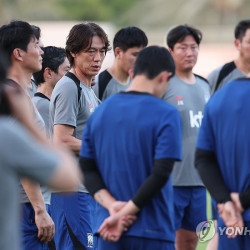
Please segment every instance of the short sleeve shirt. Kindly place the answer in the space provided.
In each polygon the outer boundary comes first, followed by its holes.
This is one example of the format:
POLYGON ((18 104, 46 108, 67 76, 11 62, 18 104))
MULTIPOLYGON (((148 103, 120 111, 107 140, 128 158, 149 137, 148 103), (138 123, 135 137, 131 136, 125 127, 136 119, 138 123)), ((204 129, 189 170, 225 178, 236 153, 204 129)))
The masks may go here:
MULTIPOLYGON (((176 108, 149 94, 136 92, 123 92, 125 93, 116 94, 105 100, 96 110, 87 123, 83 136, 80 156, 94 159, 104 182, 106 187, 117 200, 127 201, 132 198, 141 185, 151 173, 155 159, 172 158, 170 159, 181 160, 181 123, 180 116, 176 108)), ((163 189, 153 199, 147 206, 143 207, 137 220, 126 234, 132 236, 173 241, 175 238, 174 221, 173 193, 171 176, 163 189)), ((107 210, 97 204, 96 213, 96 221, 95 230, 97 230, 101 223, 108 215, 107 210)))

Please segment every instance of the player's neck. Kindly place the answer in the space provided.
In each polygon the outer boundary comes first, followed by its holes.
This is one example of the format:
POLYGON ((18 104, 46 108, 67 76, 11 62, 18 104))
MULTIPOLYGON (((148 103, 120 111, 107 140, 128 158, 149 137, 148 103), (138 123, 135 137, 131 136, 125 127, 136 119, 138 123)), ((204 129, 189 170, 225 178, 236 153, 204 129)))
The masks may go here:
POLYGON ((129 74, 126 72, 122 70, 115 64, 114 63, 112 67, 108 69, 108 71, 112 76, 115 79, 120 83, 126 85, 130 80, 129 74))
POLYGON ((248 75, 250 72, 250 61, 247 61, 240 57, 234 61, 236 66, 243 74, 248 75))
POLYGON ((53 90, 53 88, 49 83, 45 82, 38 86, 37 91, 38 92, 42 93, 43 94, 50 99, 51 99, 51 95, 53 90))
POLYGON ((181 71, 177 69, 176 70, 176 76, 177 76, 186 83, 190 84, 194 84, 196 81, 195 77, 192 71, 191 70, 187 71, 181 71))
POLYGON ((13 80, 19 84, 25 91, 29 85, 31 81, 32 73, 22 68, 18 65, 14 66, 10 67, 8 75, 8 78, 13 80))
POLYGON ((82 72, 78 69, 80 68, 72 67, 70 71, 72 73, 85 85, 89 87, 91 87, 92 80, 92 76, 88 76, 83 73, 85 72, 82 72))
POLYGON ((141 75, 137 75, 133 80, 131 84, 127 90, 128 91, 133 91, 145 93, 148 93, 156 96, 155 93, 155 84, 153 84, 153 81, 148 79, 145 76, 141 75))

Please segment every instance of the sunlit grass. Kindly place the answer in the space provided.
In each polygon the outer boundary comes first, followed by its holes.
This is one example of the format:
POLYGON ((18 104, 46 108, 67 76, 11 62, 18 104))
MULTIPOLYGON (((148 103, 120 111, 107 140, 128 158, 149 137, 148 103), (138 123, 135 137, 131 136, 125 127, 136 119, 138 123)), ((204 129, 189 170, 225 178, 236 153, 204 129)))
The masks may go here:
MULTIPOLYGON (((208 192, 207 193, 207 218, 208 220, 212 218, 211 205, 211 198, 208 192)), ((198 242, 198 246, 197 246, 196 250, 205 250, 209 241, 205 242, 198 242)))

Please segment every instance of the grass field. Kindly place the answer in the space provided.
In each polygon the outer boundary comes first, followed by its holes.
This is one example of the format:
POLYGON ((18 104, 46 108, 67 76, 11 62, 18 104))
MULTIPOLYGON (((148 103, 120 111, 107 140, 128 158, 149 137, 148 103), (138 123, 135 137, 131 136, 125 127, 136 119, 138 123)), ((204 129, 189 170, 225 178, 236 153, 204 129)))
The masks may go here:
MULTIPOLYGON (((211 217, 211 198, 208 192, 207 193, 207 218, 208 220, 211 219, 212 215, 211 217)), ((198 241, 198 245, 196 249, 197 250, 205 250, 207 245, 209 241, 203 243, 199 242, 198 241)))

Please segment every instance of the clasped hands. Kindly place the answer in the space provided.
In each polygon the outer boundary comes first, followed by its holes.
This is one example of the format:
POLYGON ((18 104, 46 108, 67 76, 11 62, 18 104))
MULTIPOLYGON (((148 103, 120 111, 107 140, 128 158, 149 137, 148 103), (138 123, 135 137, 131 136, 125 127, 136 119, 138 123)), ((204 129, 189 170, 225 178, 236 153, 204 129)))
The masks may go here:
MULTIPOLYGON (((232 193, 230 194, 232 201, 227 201, 226 203, 217 205, 220 217, 221 217, 224 222, 226 226, 232 228, 232 233, 230 233, 230 235, 227 233, 228 238, 234 238, 238 235, 243 233, 244 228, 244 224, 242 216, 242 214, 244 210, 241 205, 239 197, 239 193, 232 193)), ((226 232, 230 232, 227 229, 226 232)))
POLYGON ((136 219, 136 216, 132 214, 124 214, 124 210, 123 208, 129 203, 127 202, 119 201, 114 201, 109 209, 110 216, 104 220, 98 231, 98 232, 103 238, 103 239, 108 241, 115 242, 119 240, 123 232, 128 230, 129 227, 133 224, 136 219))

